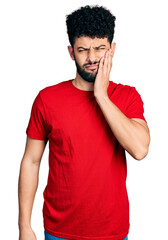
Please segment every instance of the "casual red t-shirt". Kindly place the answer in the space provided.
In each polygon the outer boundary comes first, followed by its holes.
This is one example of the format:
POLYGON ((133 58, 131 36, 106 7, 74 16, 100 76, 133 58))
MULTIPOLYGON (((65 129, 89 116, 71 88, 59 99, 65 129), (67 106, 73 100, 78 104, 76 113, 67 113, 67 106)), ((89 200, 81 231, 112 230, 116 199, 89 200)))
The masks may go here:
MULTIPOLYGON (((40 91, 35 100, 32 107, 31 115, 26 132, 28 137, 40 140, 49 140, 49 172, 47 185, 44 191, 44 204, 43 209, 44 223, 44 227, 47 232, 52 235, 63 238, 82 240, 118 240, 126 237, 129 230, 129 205, 126 187, 126 178, 127 172, 125 151, 113 134, 94 96, 94 91, 86 91, 78 89, 72 84, 72 80, 68 80, 46 88, 40 91)), ((127 85, 117 84, 110 80, 107 93, 110 99, 128 118, 140 118, 146 121, 143 115, 144 111, 143 106, 143 102, 135 87, 131 87, 127 85)))

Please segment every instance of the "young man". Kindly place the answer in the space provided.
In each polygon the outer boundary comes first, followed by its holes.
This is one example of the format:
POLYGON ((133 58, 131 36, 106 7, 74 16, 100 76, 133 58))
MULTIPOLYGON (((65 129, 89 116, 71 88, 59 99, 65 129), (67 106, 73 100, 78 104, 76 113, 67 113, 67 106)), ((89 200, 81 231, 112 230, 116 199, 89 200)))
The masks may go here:
POLYGON ((31 214, 34 198, 38 183, 38 177, 40 162, 47 141, 49 141, 49 169, 48 182, 44 192, 44 203, 43 210, 45 234, 45 240, 58 239, 112 240, 127 239, 129 228, 129 205, 126 187, 126 162, 125 149, 135 160, 142 160, 147 154, 150 141, 149 130, 144 115, 143 102, 135 87, 115 83, 109 79, 116 44, 112 42, 114 33, 115 18, 106 8, 97 6, 91 7, 87 5, 68 15, 66 21, 70 45, 68 49, 71 57, 75 62, 77 70, 75 79, 68 80, 46 88, 40 91, 33 104, 30 120, 27 129, 27 142, 24 156, 22 160, 19 181, 19 218, 20 240, 35 240, 36 237, 30 225, 31 214))

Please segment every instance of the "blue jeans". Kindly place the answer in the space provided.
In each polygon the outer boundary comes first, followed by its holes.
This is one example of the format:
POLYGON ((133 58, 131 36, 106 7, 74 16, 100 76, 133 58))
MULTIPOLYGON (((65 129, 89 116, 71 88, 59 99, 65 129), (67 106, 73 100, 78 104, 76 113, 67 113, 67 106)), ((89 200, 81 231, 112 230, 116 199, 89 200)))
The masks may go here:
MULTIPOLYGON (((56 237, 52 235, 51 235, 45 231, 44 232, 45 236, 45 240, 68 240, 68 239, 56 237)), ((128 236, 125 238, 121 240, 128 240, 128 236)))

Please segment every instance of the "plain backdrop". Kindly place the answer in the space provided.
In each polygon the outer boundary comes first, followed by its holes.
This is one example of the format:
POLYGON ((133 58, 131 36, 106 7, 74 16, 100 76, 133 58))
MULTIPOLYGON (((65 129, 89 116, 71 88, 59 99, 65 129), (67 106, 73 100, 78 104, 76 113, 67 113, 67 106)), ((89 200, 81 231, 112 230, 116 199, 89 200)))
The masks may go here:
MULTIPOLYGON (((119 83, 135 86, 143 99, 145 112, 144 114, 149 126, 151 135, 151 142, 148 155, 141 161, 137 161, 127 154, 127 186, 130 204, 130 225, 129 240, 157 240, 168 239, 167 229, 168 225, 168 158, 167 154, 168 146, 167 136, 168 132, 168 116, 167 112, 168 96, 167 84, 168 80, 167 66, 168 62, 168 39, 167 26, 168 18, 166 1, 144 0, 139 1, 131 0, 89 1, 85 0, 61 1, 52 0, 46 1, 28 0, 30 1, 18 0, 13 1, 4 0, 0 2, 0 142, 0 219, 1 239, 18 239, 18 179, 21 161, 25 148, 26 130, 33 101, 39 91, 45 87, 74 78, 76 73, 76 67, 69 55, 67 47, 69 44, 65 21, 66 15, 82 6, 98 4, 107 8, 116 16, 116 24, 114 41, 116 42, 116 50, 109 80, 119 83)), ((48 169, 48 144, 43 156, 40 169, 39 184, 35 199, 32 216, 32 225, 38 240, 44 240, 42 211, 43 201, 43 191, 47 183, 48 169)))

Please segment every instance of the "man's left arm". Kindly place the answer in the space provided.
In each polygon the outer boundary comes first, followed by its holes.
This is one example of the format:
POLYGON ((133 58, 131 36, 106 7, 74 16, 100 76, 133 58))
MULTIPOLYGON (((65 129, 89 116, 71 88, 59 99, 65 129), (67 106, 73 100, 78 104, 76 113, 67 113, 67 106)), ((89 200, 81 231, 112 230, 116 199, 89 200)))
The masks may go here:
POLYGON ((103 113, 105 118, 109 125, 114 135, 119 142, 122 146, 131 156, 137 160, 141 160, 147 155, 150 142, 150 133, 147 124, 144 120, 137 118, 129 118, 124 114, 122 112, 109 98, 107 93, 107 89, 109 82, 109 76, 112 65, 112 60, 113 52, 111 51, 107 51, 105 57, 100 60, 99 68, 97 76, 95 80, 94 89, 94 93, 96 100, 100 107, 103 113), (103 63, 104 60, 104 65, 103 63))
POLYGON ((99 95, 96 99, 103 113, 105 118, 109 125, 112 131, 116 138, 122 146, 131 156, 137 160, 141 160, 142 159, 147 155, 150 141, 150 138, 149 129, 145 121, 141 119, 135 118, 131 119, 124 115, 118 107, 112 102, 111 101, 108 96, 99 95))

